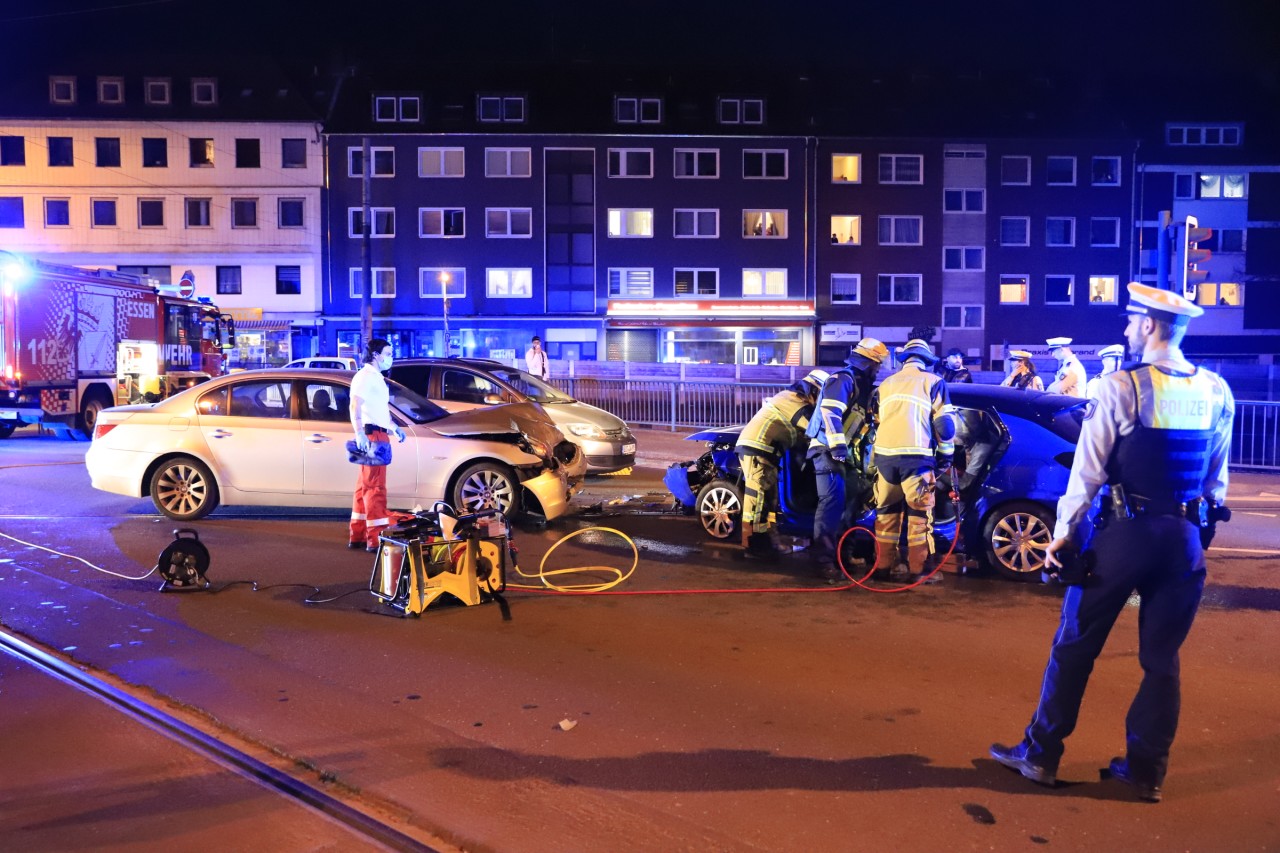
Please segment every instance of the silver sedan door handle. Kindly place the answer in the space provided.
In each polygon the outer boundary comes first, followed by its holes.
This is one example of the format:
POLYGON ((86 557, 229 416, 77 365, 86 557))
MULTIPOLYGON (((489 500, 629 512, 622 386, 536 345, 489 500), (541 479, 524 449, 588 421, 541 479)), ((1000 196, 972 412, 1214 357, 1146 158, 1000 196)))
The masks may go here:
POLYGON ((222 438, 234 436, 234 433, 230 431, 219 428, 214 430, 211 434, 211 437, 216 438, 222 438))
POLYGON ((314 432, 307 440, 313 443, 318 443, 327 442, 333 440, 328 436, 314 432))

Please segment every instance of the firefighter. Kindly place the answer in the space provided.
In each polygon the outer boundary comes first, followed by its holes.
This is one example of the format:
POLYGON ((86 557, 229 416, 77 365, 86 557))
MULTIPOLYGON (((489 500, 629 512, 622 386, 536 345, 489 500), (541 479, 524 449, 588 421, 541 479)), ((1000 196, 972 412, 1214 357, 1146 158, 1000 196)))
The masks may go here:
POLYGON ((770 558, 777 555, 778 550, 772 539, 771 515, 776 511, 779 462, 788 449, 801 447, 808 441, 805 433, 818 395, 829 376, 825 370, 815 369, 785 390, 768 399, 742 430, 735 449, 740 459, 744 482, 743 512, 741 521, 743 556, 748 559, 770 558))
POLYGON ((889 352, 884 344, 873 338, 864 338, 852 348, 842 369, 835 371, 824 385, 806 434, 813 440, 806 454, 814 463, 818 501, 815 513, 813 544, 811 555, 821 575, 831 583, 844 578, 835 561, 838 538, 870 497, 870 488, 866 472, 865 443, 871 429, 870 401, 875 379, 889 352))
POLYGON ((1089 380, 1086 386, 1085 395, 1087 399, 1095 399, 1102 378, 1119 370, 1125 354, 1125 346, 1118 344, 1104 347, 1098 354, 1101 360, 1102 368, 1100 374, 1089 380))
POLYGON ((1158 803, 1178 722, 1180 702, 1179 650, 1192 625, 1205 583, 1204 542, 1212 538, 1214 520, 1230 517, 1221 503, 1226 497, 1234 405, 1232 393, 1220 376, 1188 363, 1179 348, 1190 321, 1204 310, 1178 294, 1130 282, 1126 334, 1129 352, 1142 362, 1102 377, 1095 402, 1085 417, 1066 490, 1058 504, 1054 539, 1046 551, 1046 562, 1068 586, 1035 713, 1021 742, 1011 748, 993 743, 989 754, 997 761, 1041 785, 1053 785, 1066 739, 1075 727, 1089 675, 1111 629, 1135 590, 1141 595, 1137 623, 1142 681, 1126 717, 1126 755, 1112 760, 1107 772, 1144 801, 1158 803), (1083 543, 1084 522, 1102 485, 1110 485, 1111 495, 1090 549, 1082 558, 1073 554, 1083 543))
POLYGON ((1084 396, 1087 376, 1083 366, 1070 348, 1073 339, 1066 337, 1054 337, 1046 341, 1051 351, 1051 355, 1058 361, 1058 368, 1053 381, 1048 387, 1047 392, 1079 397, 1084 396))
POLYGON ((878 547, 875 576, 885 580, 899 567, 899 545, 906 516, 907 569, 922 576, 926 573, 925 563, 933 548, 932 515, 935 499, 936 469, 950 467, 954 453, 955 426, 946 382, 928 370, 938 359, 927 342, 915 338, 895 351, 904 361, 900 370, 885 380, 877 390, 879 423, 875 438, 873 460, 878 473, 875 490, 876 508, 875 536, 878 547))
POLYGON ((1012 363, 1012 370, 1001 384, 1006 387, 1012 387, 1022 390, 1033 390, 1040 391, 1044 390, 1043 382, 1037 372, 1030 352, 1023 350, 1011 350, 1008 355, 1009 359, 1012 363))

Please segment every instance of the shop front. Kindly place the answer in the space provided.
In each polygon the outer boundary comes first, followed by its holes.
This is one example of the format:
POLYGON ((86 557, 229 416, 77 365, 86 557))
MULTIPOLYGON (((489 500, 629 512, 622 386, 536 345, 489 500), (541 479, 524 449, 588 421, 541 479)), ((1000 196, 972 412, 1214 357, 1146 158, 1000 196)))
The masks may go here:
POLYGON ((612 361, 710 364, 799 365, 814 363, 813 320, 815 314, 813 301, 804 300, 762 300, 718 301, 678 300, 611 300, 608 304, 606 335, 606 357, 612 361))

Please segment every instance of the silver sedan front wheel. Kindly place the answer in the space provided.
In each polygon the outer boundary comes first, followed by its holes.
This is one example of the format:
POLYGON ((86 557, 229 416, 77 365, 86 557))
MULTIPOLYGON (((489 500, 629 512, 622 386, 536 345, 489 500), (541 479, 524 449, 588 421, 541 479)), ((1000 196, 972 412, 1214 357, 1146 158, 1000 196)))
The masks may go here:
POLYGON ((453 492, 453 506, 460 513, 472 513, 482 510, 497 509, 510 518, 520 513, 520 487, 518 481, 508 469, 495 463, 482 462, 469 466, 458 477, 453 492))

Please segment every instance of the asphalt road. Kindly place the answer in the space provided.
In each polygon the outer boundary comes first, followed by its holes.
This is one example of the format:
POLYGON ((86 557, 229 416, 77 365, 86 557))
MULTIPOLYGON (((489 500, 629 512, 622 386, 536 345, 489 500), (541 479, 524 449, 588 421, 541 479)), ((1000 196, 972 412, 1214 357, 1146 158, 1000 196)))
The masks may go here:
MULTIPOLYGON (((1214 543, 1205 605, 1183 653, 1184 707, 1163 805, 1138 804, 1096 771, 1123 748, 1123 716, 1138 680, 1135 608, 1123 615, 1097 667, 1054 791, 1034 786, 985 757, 991 741, 1016 741, 1033 708, 1060 600, 1053 589, 960 574, 903 595, 833 590, 814 581, 800 554, 769 568, 739 562, 685 516, 636 514, 654 508, 640 500, 610 507, 608 500, 658 491, 664 461, 694 455, 669 436, 641 434, 641 466, 628 475, 591 479, 579 506, 605 503, 605 514, 517 532, 521 570, 534 575, 544 552, 561 537, 588 524, 622 529, 640 548, 637 568, 614 596, 566 596, 511 589, 508 620, 497 605, 433 608, 418 619, 394 618, 367 593, 370 555, 346 551, 343 513, 221 511, 195 525, 211 551, 214 593, 159 594, 156 583, 109 576, 72 560, 0 537, 0 623, 84 666, 146 689, 382 804, 424 831, 470 850, 1014 850, 1269 850, 1280 846, 1280 701, 1274 649, 1280 609, 1274 518, 1280 511, 1280 477, 1239 476, 1232 487, 1237 516, 1214 543), (773 588, 805 591, 691 592, 773 588), (347 594, 325 605, 303 602, 347 594)), ((22 433, 0 444, 0 532, 77 556, 125 576, 144 575, 177 528, 144 501, 93 492, 80 462, 86 445, 22 433)), ((115 820, 136 821, 136 835, 110 827, 145 850, 155 816, 136 808, 124 816, 46 799, 42 821, 0 810, 0 848, 21 829, 24 849, 65 849, 68 821, 89 840, 115 820)), ((17 688, 4 670, 0 778, 11 795, 41 748, 38 736, 14 738, 13 715, 55 714, 65 702, 42 689, 17 688)), ((555 551, 547 568, 631 565, 631 551, 609 533, 578 536, 555 551)), ((64 733, 75 742, 96 744, 127 724, 104 721, 64 733)), ((228 846, 250 845, 259 812, 244 813, 227 835, 228 846)), ((110 774, 115 757, 85 748, 87 766, 65 773, 110 774)), ((176 829, 163 837, 166 849, 202 849, 176 829)), ((201 806, 179 802, 166 818, 174 828, 201 806)), ((316 849, 306 838, 283 839, 273 850, 316 849)))

